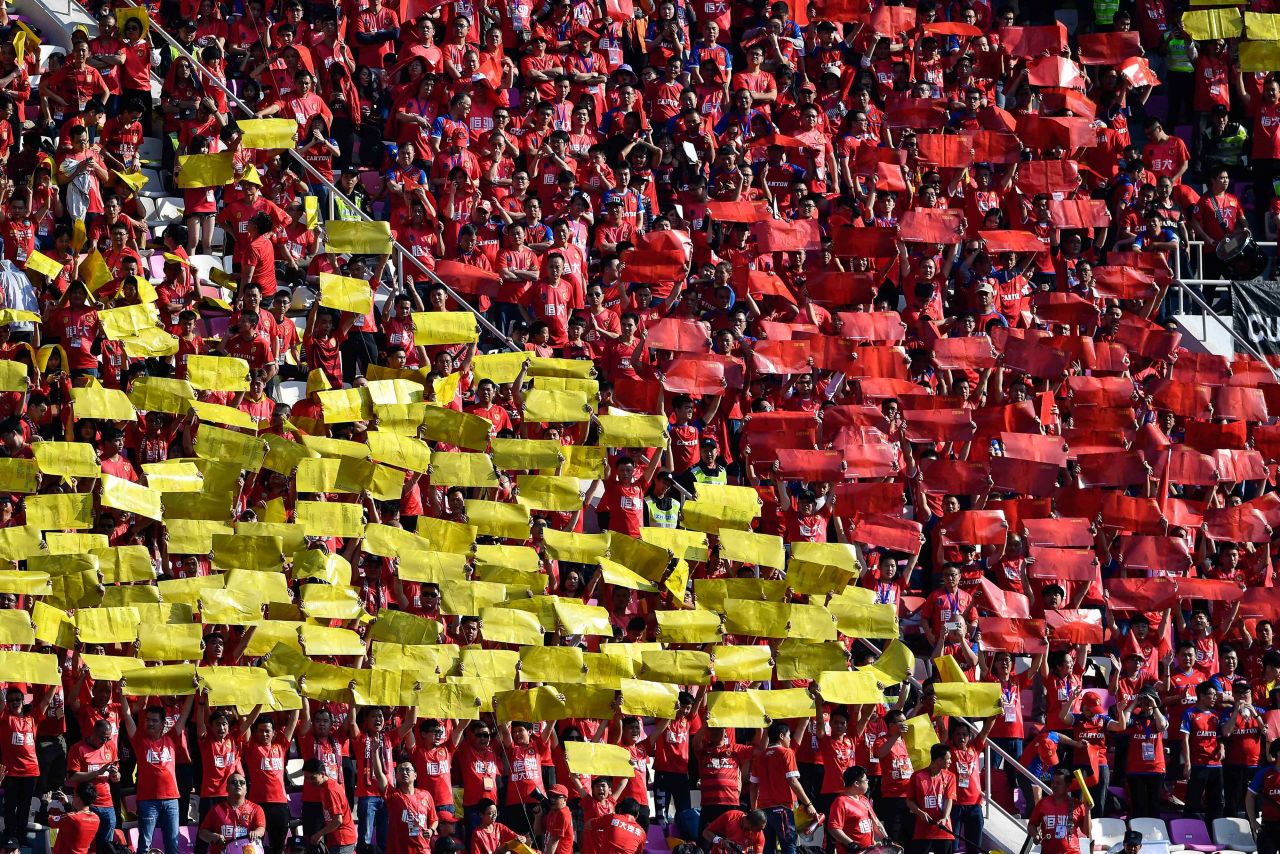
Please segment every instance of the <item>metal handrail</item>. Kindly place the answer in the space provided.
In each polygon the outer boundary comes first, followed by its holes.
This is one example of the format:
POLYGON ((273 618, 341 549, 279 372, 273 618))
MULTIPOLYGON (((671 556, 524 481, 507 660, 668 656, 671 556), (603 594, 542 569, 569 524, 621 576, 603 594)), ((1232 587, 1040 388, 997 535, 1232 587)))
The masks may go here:
MULTIPOLYGON (((401 272, 403 262, 406 258, 432 281, 445 288, 448 295, 473 314, 486 331, 502 342, 511 351, 518 352, 522 349, 517 346, 482 314, 401 244, 392 237, 392 248, 401 272)), ((236 94, 214 75, 192 54, 177 42, 162 28, 152 21, 149 32, 158 34, 173 48, 228 97, 230 102, 252 118, 254 112, 236 94)), ((331 197, 340 199, 351 209, 358 213, 362 221, 371 222, 375 221, 298 153, 297 149, 286 149, 287 153, 314 179, 328 188, 331 197)), ((142 8, 133 0, 123 0, 131 8, 142 8)), ((402 276, 397 284, 403 285, 402 276)))
POLYGON ((1192 284, 1201 286, 1230 285, 1230 281, 1194 279, 1190 280, 1175 280, 1174 284, 1178 286, 1180 294, 1184 294, 1190 297, 1203 311, 1202 317, 1211 317, 1225 330, 1236 343, 1252 356, 1265 365, 1275 379, 1280 383, 1280 375, 1265 357, 1246 339, 1235 331, 1231 324, 1227 323, 1194 289, 1187 286, 1192 284))

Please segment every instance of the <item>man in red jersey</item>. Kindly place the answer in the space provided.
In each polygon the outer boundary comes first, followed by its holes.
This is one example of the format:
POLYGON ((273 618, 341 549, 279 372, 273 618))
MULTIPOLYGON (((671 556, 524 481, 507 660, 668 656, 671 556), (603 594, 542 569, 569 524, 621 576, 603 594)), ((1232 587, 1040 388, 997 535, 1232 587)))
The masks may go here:
POLYGON ((1052 793, 1042 798, 1033 809, 1028 820, 1028 828, 1033 841, 1041 845, 1042 854, 1075 854, 1079 849, 1079 839, 1089 838, 1091 831, 1091 820, 1087 807, 1070 792, 1073 771, 1061 766, 1054 769, 1051 783, 1052 793))

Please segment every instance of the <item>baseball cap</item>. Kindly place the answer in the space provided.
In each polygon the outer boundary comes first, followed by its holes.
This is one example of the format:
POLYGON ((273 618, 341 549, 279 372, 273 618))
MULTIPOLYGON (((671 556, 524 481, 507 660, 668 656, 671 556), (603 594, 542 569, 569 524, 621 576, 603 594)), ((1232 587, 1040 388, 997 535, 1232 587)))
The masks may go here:
POLYGON ((1143 835, 1141 832, 1133 830, 1129 830, 1124 833, 1123 842, 1124 845, 1141 845, 1143 842, 1143 835))
POLYGON ((455 128, 450 134, 450 141, 466 141, 468 137, 468 134, 466 130, 459 128, 455 128))
POLYGON ((452 812, 444 809, 437 809, 437 820, 448 823, 457 823, 459 820, 457 816, 452 812))
POLYGON ((561 784, 556 784, 549 787, 547 791, 548 795, 555 796, 568 797, 569 793, 567 787, 561 784))
POLYGON ((983 282, 976 290, 977 293, 981 293, 985 292, 994 295, 995 291, 994 287, 991 284, 983 282))

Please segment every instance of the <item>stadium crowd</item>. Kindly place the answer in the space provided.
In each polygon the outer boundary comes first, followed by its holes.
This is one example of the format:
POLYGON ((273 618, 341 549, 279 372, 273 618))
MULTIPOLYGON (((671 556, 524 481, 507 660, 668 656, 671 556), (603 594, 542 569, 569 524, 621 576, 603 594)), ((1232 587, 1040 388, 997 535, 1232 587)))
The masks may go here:
POLYGON ((914 854, 982 852, 986 797, 1023 818, 1043 854, 1088 852, 1095 818, 1246 818, 1261 854, 1280 852, 1280 654, 1273 560, 1280 517, 1280 381, 1262 361, 1207 355, 1170 323, 1178 277, 1221 279, 1237 249, 1275 236, 1280 218, 1280 86, 1275 2, 1184 8, 1174 0, 1089 0, 1067 10, 976 1, 726 0, 233 0, 86 4, 97 27, 52 34, 0 3, 0 652, 3 851, 41 850, 40 828, 56 830, 55 853, 315 851, 330 854, 792 854, 805 845, 845 854, 898 843, 914 854))

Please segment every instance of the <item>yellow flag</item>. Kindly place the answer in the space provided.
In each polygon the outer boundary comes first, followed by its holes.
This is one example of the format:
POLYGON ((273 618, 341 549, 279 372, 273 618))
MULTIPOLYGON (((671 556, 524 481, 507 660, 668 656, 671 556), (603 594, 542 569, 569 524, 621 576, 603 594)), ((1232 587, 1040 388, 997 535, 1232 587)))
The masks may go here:
POLYGON ((815 702, 811 694, 805 689, 792 688, 788 689, 756 692, 766 715, 772 720, 793 720, 813 717, 816 713, 815 702))
POLYGON ((681 508, 681 521, 685 528, 710 533, 718 533, 723 529, 738 529, 746 532, 750 528, 756 512, 732 506, 715 504, 700 500, 685 501, 681 508))
POLYGON ((520 470, 531 471, 559 467, 562 457, 559 443, 551 440, 535 440, 504 438, 494 438, 491 442, 494 465, 501 470, 520 470))
POLYGON ((547 551, 552 558, 559 560, 591 564, 607 553, 609 544, 608 533, 592 534, 579 534, 571 532, 563 532, 548 528, 543 528, 543 540, 547 551))
POLYGON ((834 566, 850 571, 856 571, 858 567, 855 548, 851 545, 843 543, 821 543, 797 542, 792 545, 792 559, 827 566, 834 566))
POLYGON ((176 178, 178 187, 182 189, 188 189, 223 186, 232 183, 234 179, 233 156, 229 151, 217 154, 200 154, 179 156, 176 178))
MULTIPOLYGON (((562 475, 577 477, 583 479, 603 479, 605 475, 604 455, 606 450, 600 447, 570 446, 563 446, 561 451, 565 460, 558 473, 562 475)), ((544 473, 552 474, 556 471, 549 471, 544 473)))
POLYGON ((484 678, 511 678, 519 659, 518 652, 511 650, 489 650, 471 647, 460 650, 460 668, 463 673, 484 678))
POLYGON ((420 715, 459 720, 478 720, 484 704, 478 691, 478 685, 468 680, 447 684, 435 684, 425 685, 417 692, 416 703, 420 715))
POLYGON ((139 484, 104 473, 102 476, 101 501, 104 506, 128 512, 158 521, 163 519, 162 496, 160 492, 139 484))
POLYGON ((646 527, 641 528, 641 539, 645 542, 658 546, 669 551, 677 558, 694 561, 706 561, 708 557, 708 539, 706 533, 699 531, 689 531, 679 528, 646 527))
POLYGON ((368 222, 356 221, 330 221, 325 224, 324 252, 332 254, 348 253, 359 254, 386 255, 391 252, 391 234, 389 222, 383 221, 368 222))
POLYGON ((192 401, 191 406, 202 421, 257 432, 258 423, 247 413, 237 408, 215 403, 203 401, 192 401))
POLYGON ((585 679, 587 684, 615 691, 620 688, 621 680, 635 678, 640 666, 639 662, 628 657, 598 653, 585 653, 583 662, 588 669, 585 679))
POLYGON ((593 411, 596 407, 594 401, 598 400, 599 390, 599 382, 594 379, 584 379, 575 377, 547 376, 541 376, 534 379, 534 387, 542 390, 573 391, 586 393, 589 401, 593 401, 593 411))
POLYGON ((51 592, 50 577, 47 573, 25 570, 0 570, 0 593, 6 593, 35 596, 46 595, 51 592))
POLYGON ((474 498, 468 498, 466 502, 467 512, 467 520, 486 536, 499 536, 504 539, 529 539, 529 508, 497 501, 480 501, 474 498))
POLYGON ((267 446, 264 440, 241 433, 207 424, 201 424, 194 441, 196 455, 204 460, 221 461, 235 464, 240 468, 251 472, 259 470, 266 455, 267 446))
POLYGON ((565 742, 564 747, 567 764, 571 773, 595 776, 630 778, 634 776, 635 771, 629 752, 624 748, 618 745, 587 742, 565 742))
POLYGON ((314 230, 318 228, 320 220, 319 217, 318 200, 316 196, 309 195, 304 197, 304 213, 306 220, 306 227, 310 230, 314 230))
POLYGON ((251 625, 262 619, 263 599, 253 592, 213 589, 200 591, 198 598, 202 621, 207 624, 251 625))
MULTIPOLYGON (((0 362, 0 391, 9 392, 23 392, 27 390, 27 363, 7 360, 0 362)), ((75 392, 79 389, 73 389, 73 398, 75 392)))
POLYGON ((233 667, 216 666, 198 668, 197 673, 202 689, 208 691, 208 702, 211 707, 228 706, 240 706, 252 708, 257 705, 267 706, 271 703, 270 674, 263 668, 237 666, 233 667))
POLYGON ((598 419, 601 426, 600 445, 607 447, 636 448, 665 448, 667 440, 667 419, 660 415, 599 415, 598 419))
MULTIPOLYGON (((793 558, 788 564, 786 580, 790 588, 795 592, 824 597, 826 593, 840 593, 856 578, 853 572, 837 567, 798 561, 793 558)), ((729 533, 726 528, 721 534, 729 533)))
POLYGON ((529 375, 535 377, 544 377, 549 376, 575 378, 590 378, 595 376, 596 372, 593 364, 590 360, 544 357, 534 357, 530 360, 529 375))
POLYGON ((997 683, 935 683, 935 713, 941 715, 958 716, 970 718, 980 718, 991 717, 1001 713, 1001 686, 997 683))
POLYGON ((56 655, 27 652, 0 651, 0 668, 8 681, 40 685, 61 685, 61 675, 56 655))
POLYGON ((437 312, 415 312, 412 316, 414 332, 414 344, 418 346, 435 346, 462 343, 473 343, 479 341, 479 330, 475 315, 469 311, 437 312))
POLYGON ((497 487, 498 476, 491 459, 484 453, 435 452, 431 459, 431 481, 433 485, 475 487, 497 487))
POLYGON ((297 509, 298 522, 307 535, 321 537, 359 537, 364 530, 363 507, 359 504, 310 501, 299 501, 297 509))
POLYGON ((188 381, 157 377, 143 376, 135 382, 129 393, 130 400, 138 410, 164 412, 177 415, 185 414, 196 397, 195 391, 188 381))
POLYGON ((668 719, 675 717, 679 687, 675 685, 636 679, 624 679, 621 684, 622 704, 622 714, 668 719))
POLYGON ((611 559, 621 563, 648 580, 656 582, 667 569, 671 555, 667 550, 617 532, 611 532, 609 555, 611 559))
POLYGON ((525 421, 532 423, 582 422, 588 421, 592 411, 592 402, 584 392, 544 390, 535 388, 525 393, 525 421))
POLYGON ((143 464, 142 467, 148 486, 161 492, 201 492, 203 488, 203 476, 195 464, 184 461, 164 461, 157 463, 143 464))
POLYGON ((414 552, 430 553, 431 543, 426 539, 396 526, 390 526, 377 523, 371 523, 366 526, 363 550, 369 553, 383 557, 405 557, 414 552))
POLYGON ((878 686, 875 674, 867 671, 828 671, 820 674, 817 680, 822 699, 826 702, 848 705, 880 704, 884 701, 883 692, 878 686))
POLYGON ((0 461, 0 492, 26 494, 34 494, 38 488, 39 469, 36 461, 29 459, 7 458, 0 461))
POLYGON ((897 638, 899 634, 897 615, 897 606, 892 604, 848 605, 833 600, 831 604, 831 612, 837 616, 837 626, 840 632, 850 637, 889 639, 897 638))
POLYGON ((1183 29, 1189 37, 1198 41, 1233 38, 1241 36, 1244 30, 1244 19, 1239 9, 1233 8, 1216 8, 1214 9, 1197 9, 1183 13, 1181 21, 1183 29))
POLYGON ((746 511, 753 511, 757 516, 762 505, 761 500, 755 489, 748 487, 703 483, 696 483, 695 488, 695 493, 698 500, 714 504, 721 504, 737 508, 746 511))
POLYGON ((934 657, 933 662, 939 680, 944 683, 968 683, 968 680, 959 664, 951 654, 934 657))
POLYGON ((316 436, 304 436, 303 443, 306 447, 326 457, 351 457, 364 460, 370 453, 368 445, 352 441, 316 436))
POLYGON ((710 655, 706 652, 686 650, 661 650, 642 653, 642 667, 641 674, 644 678, 655 681, 680 685, 710 685, 712 676, 712 665, 710 655))
POLYGON ((665 643, 683 643, 694 644, 717 643, 724 638, 719 616, 708 611, 657 611, 655 615, 658 626, 658 639, 665 643))
POLYGON ((778 569, 782 569, 785 564, 785 551, 782 537, 728 529, 722 529, 719 533, 722 556, 730 560, 778 569))
POLYGON ((876 673, 880 681, 887 686, 903 682, 914 671, 915 658, 910 649, 898 639, 893 639, 870 668, 866 668, 876 673))
POLYGON ((76 417, 118 421, 136 421, 137 417, 133 405, 126 394, 122 390, 98 387, 72 388, 72 399, 73 411, 76 417))
POLYGON ((366 314, 372 310, 373 302, 373 294, 369 282, 365 280, 326 273, 320 273, 319 280, 321 290, 320 301, 322 306, 362 315, 366 314))
MULTIPOLYGON (((1239 62, 1241 70, 1245 72, 1264 72, 1280 70, 1280 41, 1241 41, 1239 45, 1239 62)), ((1267 18, 1280 18, 1280 15, 1266 15, 1267 18)), ((1246 15, 1255 14, 1247 11, 1246 15)))
POLYGON ((178 339, 164 330, 155 327, 142 330, 138 333, 122 340, 127 355, 133 358, 157 358, 175 355, 179 349, 178 339))
POLYGON ((377 430, 367 433, 367 442, 374 460, 378 462, 415 472, 425 472, 430 463, 430 451, 426 443, 418 439, 377 430))
POLYGON ((505 352, 503 353, 477 355, 473 360, 473 370, 477 379, 489 379, 500 385, 511 383, 516 379, 522 366, 531 361, 532 355, 526 352, 505 352))
POLYGON ((28 257, 24 267, 25 271, 34 271, 51 280, 61 275, 64 270, 64 265, 38 251, 33 250, 28 257))
POLYGON ((618 587, 646 592, 657 592, 657 587, 626 567, 607 558, 602 557, 597 559, 603 582, 618 587))
POLYGON ((845 670, 849 667, 849 652, 840 642, 813 643, 789 639, 779 645, 776 655, 776 672, 778 680, 812 679, 814 673, 845 670))
POLYGON ((788 637, 790 625, 790 604, 783 602, 772 602, 732 599, 725 600, 726 629, 729 633, 781 639, 788 637))
POLYGON ((249 391, 249 366, 245 360, 233 357, 201 355, 188 356, 188 380, 193 389, 223 391, 249 391))
POLYGON ((303 624, 300 629, 301 643, 306 654, 310 656, 362 656, 365 652, 364 642, 356 632, 346 629, 303 624))
POLYGON ((173 662, 199 660, 202 656, 203 626, 195 623, 184 625, 167 625, 143 624, 138 627, 138 658, 149 661, 169 661, 173 662))
POLYGON ((381 610, 369 630, 370 637, 375 640, 393 641, 403 644, 434 644, 439 642, 443 626, 438 622, 404 612, 391 610, 381 610))
POLYGON ((426 438, 444 441, 463 448, 485 452, 488 446, 489 436, 493 429, 492 424, 486 419, 474 414, 460 412, 447 407, 429 404, 424 406, 422 422, 426 438))
POLYGON ((136 609, 138 605, 147 604, 160 605, 160 596, 158 588, 152 584, 130 584, 124 585, 108 586, 103 593, 100 606, 104 608, 117 608, 128 607, 136 609))
POLYGON ((144 668, 144 662, 134 658, 126 658, 118 656, 81 653, 81 659, 88 668, 92 678, 96 680, 114 682, 119 680, 128 673, 144 668))
POLYGON ((459 554, 471 553, 477 534, 475 526, 422 516, 418 518, 418 534, 429 540, 438 551, 459 554))
POLYGON ((930 748, 939 741, 931 718, 927 715, 918 715, 905 721, 907 729, 905 739, 913 767, 917 770, 930 765, 930 748))
POLYGON ((482 610, 503 602, 506 598, 506 590, 504 585, 485 582, 446 580, 440 584, 441 599, 440 612, 445 615, 458 616, 479 616, 482 610))
POLYGON ((155 306, 147 303, 105 309, 97 313, 104 333, 109 340, 122 340, 157 325, 159 315, 155 306))
POLYGON ((722 691, 708 694, 707 707, 707 725, 716 728, 764 728, 770 723, 760 699, 760 694, 765 692, 751 691, 738 692, 722 691))
POLYGON ((197 554, 206 555, 212 550, 212 534, 219 532, 231 533, 233 529, 229 524, 205 520, 171 519, 166 519, 165 524, 169 537, 169 552, 175 554, 197 554))
POLYGON ((612 637, 612 627, 607 610, 602 607, 590 605, 571 599, 556 599, 553 604, 557 621, 563 633, 612 637))
MULTIPOLYGON (((28 526, 41 530, 86 529, 93 527, 93 496, 89 494, 51 494, 31 496, 24 499, 28 526)), ((47 443, 36 443, 35 448, 47 443)))
POLYGON ((559 692, 547 685, 528 689, 498 692, 494 697, 494 710, 499 722, 521 721, 530 722, 555 721, 568 716, 559 692))
POLYGON ((583 652, 576 647, 548 647, 533 645, 523 647, 520 651, 520 681, 525 682, 571 682, 582 679, 584 664, 583 652))
POLYGON ((46 441, 34 443, 31 447, 40 470, 42 474, 66 477, 85 478, 97 478, 100 473, 100 467, 92 446, 86 443, 46 441))
POLYGON ((304 623, 282 620, 263 620, 256 624, 256 628, 246 653, 251 656, 261 656, 273 652, 278 644, 285 646, 301 654, 301 645, 299 640, 298 629, 304 623))
POLYGON ((226 573, 226 589, 230 591, 250 593, 269 605, 292 605, 292 597, 285 574, 278 572, 271 572, 248 569, 233 569, 226 573))
MULTIPOLYGON (((140 171, 126 171, 113 170, 113 173, 136 193, 146 186, 148 181, 147 177, 140 171)), ((21 61, 21 54, 19 51, 19 61, 21 61)), ((15 45, 17 41, 15 37, 15 45)))
POLYGON ((81 642, 88 644, 101 644, 132 643, 137 639, 140 616, 135 608, 110 608, 98 607, 78 610, 74 616, 75 625, 81 642))
POLYGON ((0 612, 0 643, 20 645, 30 645, 35 643, 35 628, 28 613, 24 610, 14 609, 7 609, 0 612))
POLYGON ((717 679, 728 682, 737 681, 759 681, 771 679, 773 671, 770 648, 766 646, 722 646, 715 646, 712 652, 714 669, 717 679))
POLYGON ((237 121, 237 124, 242 133, 241 147, 251 149, 293 149, 296 144, 295 138, 298 131, 298 124, 292 119, 250 119, 237 121))
POLYGON ((536 550, 530 547, 499 544, 480 544, 476 546, 474 563, 477 570, 504 569, 537 573, 541 568, 539 556, 536 550))
POLYGON ((518 499, 520 503, 533 509, 566 512, 577 510, 582 507, 583 499, 577 478, 536 475, 519 475, 517 481, 519 492, 518 499))

